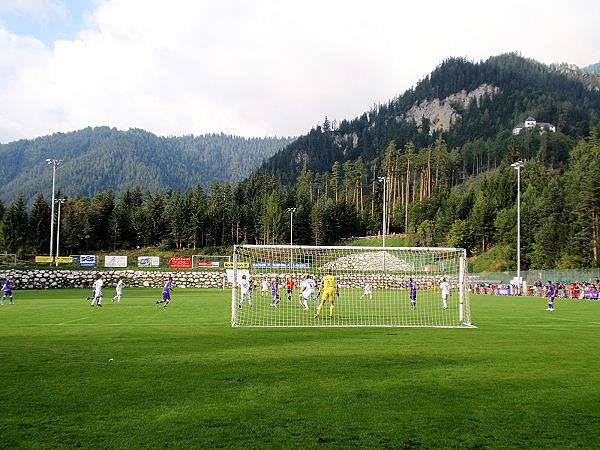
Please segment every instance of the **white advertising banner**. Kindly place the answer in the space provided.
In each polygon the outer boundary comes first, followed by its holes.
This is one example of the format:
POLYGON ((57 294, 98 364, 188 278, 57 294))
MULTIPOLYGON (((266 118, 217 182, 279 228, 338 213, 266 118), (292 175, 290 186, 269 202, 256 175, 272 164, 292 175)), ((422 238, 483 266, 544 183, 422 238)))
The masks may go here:
POLYGON ((127 267, 127 263, 128 257, 126 256, 105 256, 104 261, 104 267, 117 268, 125 268, 127 267))
POLYGON ((79 259, 80 263, 80 266, 85 267, 95 267, 96 265, 96 259, 95 255, 80 255, 79 259))
POLYGON ((160 267, 160 257, 158 256, 139 256, 138 259, 138 267, 160 267))

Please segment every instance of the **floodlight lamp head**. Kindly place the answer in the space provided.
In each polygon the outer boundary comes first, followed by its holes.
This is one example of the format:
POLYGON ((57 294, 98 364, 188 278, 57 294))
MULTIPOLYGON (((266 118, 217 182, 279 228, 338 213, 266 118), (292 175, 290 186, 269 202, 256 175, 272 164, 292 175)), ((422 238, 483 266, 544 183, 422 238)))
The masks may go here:
POLYGON ((387 177, 379 176, 378 179, 379 182, 385 182, 387 181, 387 177))
POLYGON ((523 167, 523 161, 519 160, 519 161, 512 163, 511 166, 512 167, 516 169, 523 167))
POLYGON ((55 167, 61 164, 62 162, 62 160, 59 160, 47 158, 46 161, 48 165, 54 165, 55 167))

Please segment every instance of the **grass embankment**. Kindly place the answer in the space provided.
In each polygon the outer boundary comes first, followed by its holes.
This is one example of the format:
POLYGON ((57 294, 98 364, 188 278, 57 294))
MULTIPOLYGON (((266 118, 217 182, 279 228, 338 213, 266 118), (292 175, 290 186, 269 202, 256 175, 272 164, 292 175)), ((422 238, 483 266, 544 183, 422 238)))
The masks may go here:
MULTIPOLYGON (((349 246, 355 246, 382 247, 382 237, 380 236, 378 237, 367 237, 359 239, 354 239, 341 242, 340 245, 349 246)), ((386 236, 386 247, 402 247, 406 246, 406 237, 402 236, 386 236)))

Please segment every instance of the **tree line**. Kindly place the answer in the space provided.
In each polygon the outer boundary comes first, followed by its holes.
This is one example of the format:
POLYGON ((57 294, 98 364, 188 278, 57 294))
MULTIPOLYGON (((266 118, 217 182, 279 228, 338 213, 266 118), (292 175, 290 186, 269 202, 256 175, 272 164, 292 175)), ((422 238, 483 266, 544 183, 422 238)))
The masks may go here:
MULTIPOLYGON (((522 267, 542 269, 598 266, 598 228, 600 221, 600 134, 597 128, 587 137, 579 140, 568 152, 568 163, 555 167, 545 164, 539 156, 547 144, 537 130, 511 139, 502 160, 489 170, 463 180, 464 162, 458 149, 450 149, 442 138, 420 149, 410 142, 401 150, 392 140, 380 157, 367 164, 360 157, 354 161, 334 162, 330 170, 319 173, 304 167, 293 186, 280 185, 276 177, 257 171, 244 181, 233 184, 213 181, 207 190, 200 185, 185 191, 144 191, 136 187, 116 195, 111 188, 91 196, 78 195, 66 200, 61 211, 61 254, 76 254, 99 250, 115 250, 149 246, 196 250, 242 243, 285 244, 290 240, 291 213, 287 208, 293 208, 293 239, 296 244, 331 244, 352 236, 375 235, 382 231, 384 190, 388 232, 406 233, 409 245, 465 247, 471 255, 483 254, 493 248, 497 249, 505 265, 498 269, 510 269, 514 264, 516 233, 516 171, 509 165, 531 152, 539 157, 527 161, 521 172, 521 211, 522 267)), ((44 193, 38 193, 29 209, 22 195, 6 207, 0 203, 0 249, 21 255, 47 254, 49 247, 50 205, 44 193)))

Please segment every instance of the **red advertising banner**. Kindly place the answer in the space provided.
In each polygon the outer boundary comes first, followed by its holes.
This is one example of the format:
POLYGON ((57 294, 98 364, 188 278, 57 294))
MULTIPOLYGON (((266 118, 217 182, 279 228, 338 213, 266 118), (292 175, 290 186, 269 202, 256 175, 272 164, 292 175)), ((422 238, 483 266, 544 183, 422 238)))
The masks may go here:
POLYGON ((196 267, 219 267, 219 262, 217 261, 199 261, 196 263, 196 267))
POLYGON ((192 257, 171 256, 169 260, 169 268, 191 268, 192 266, 192 257))

